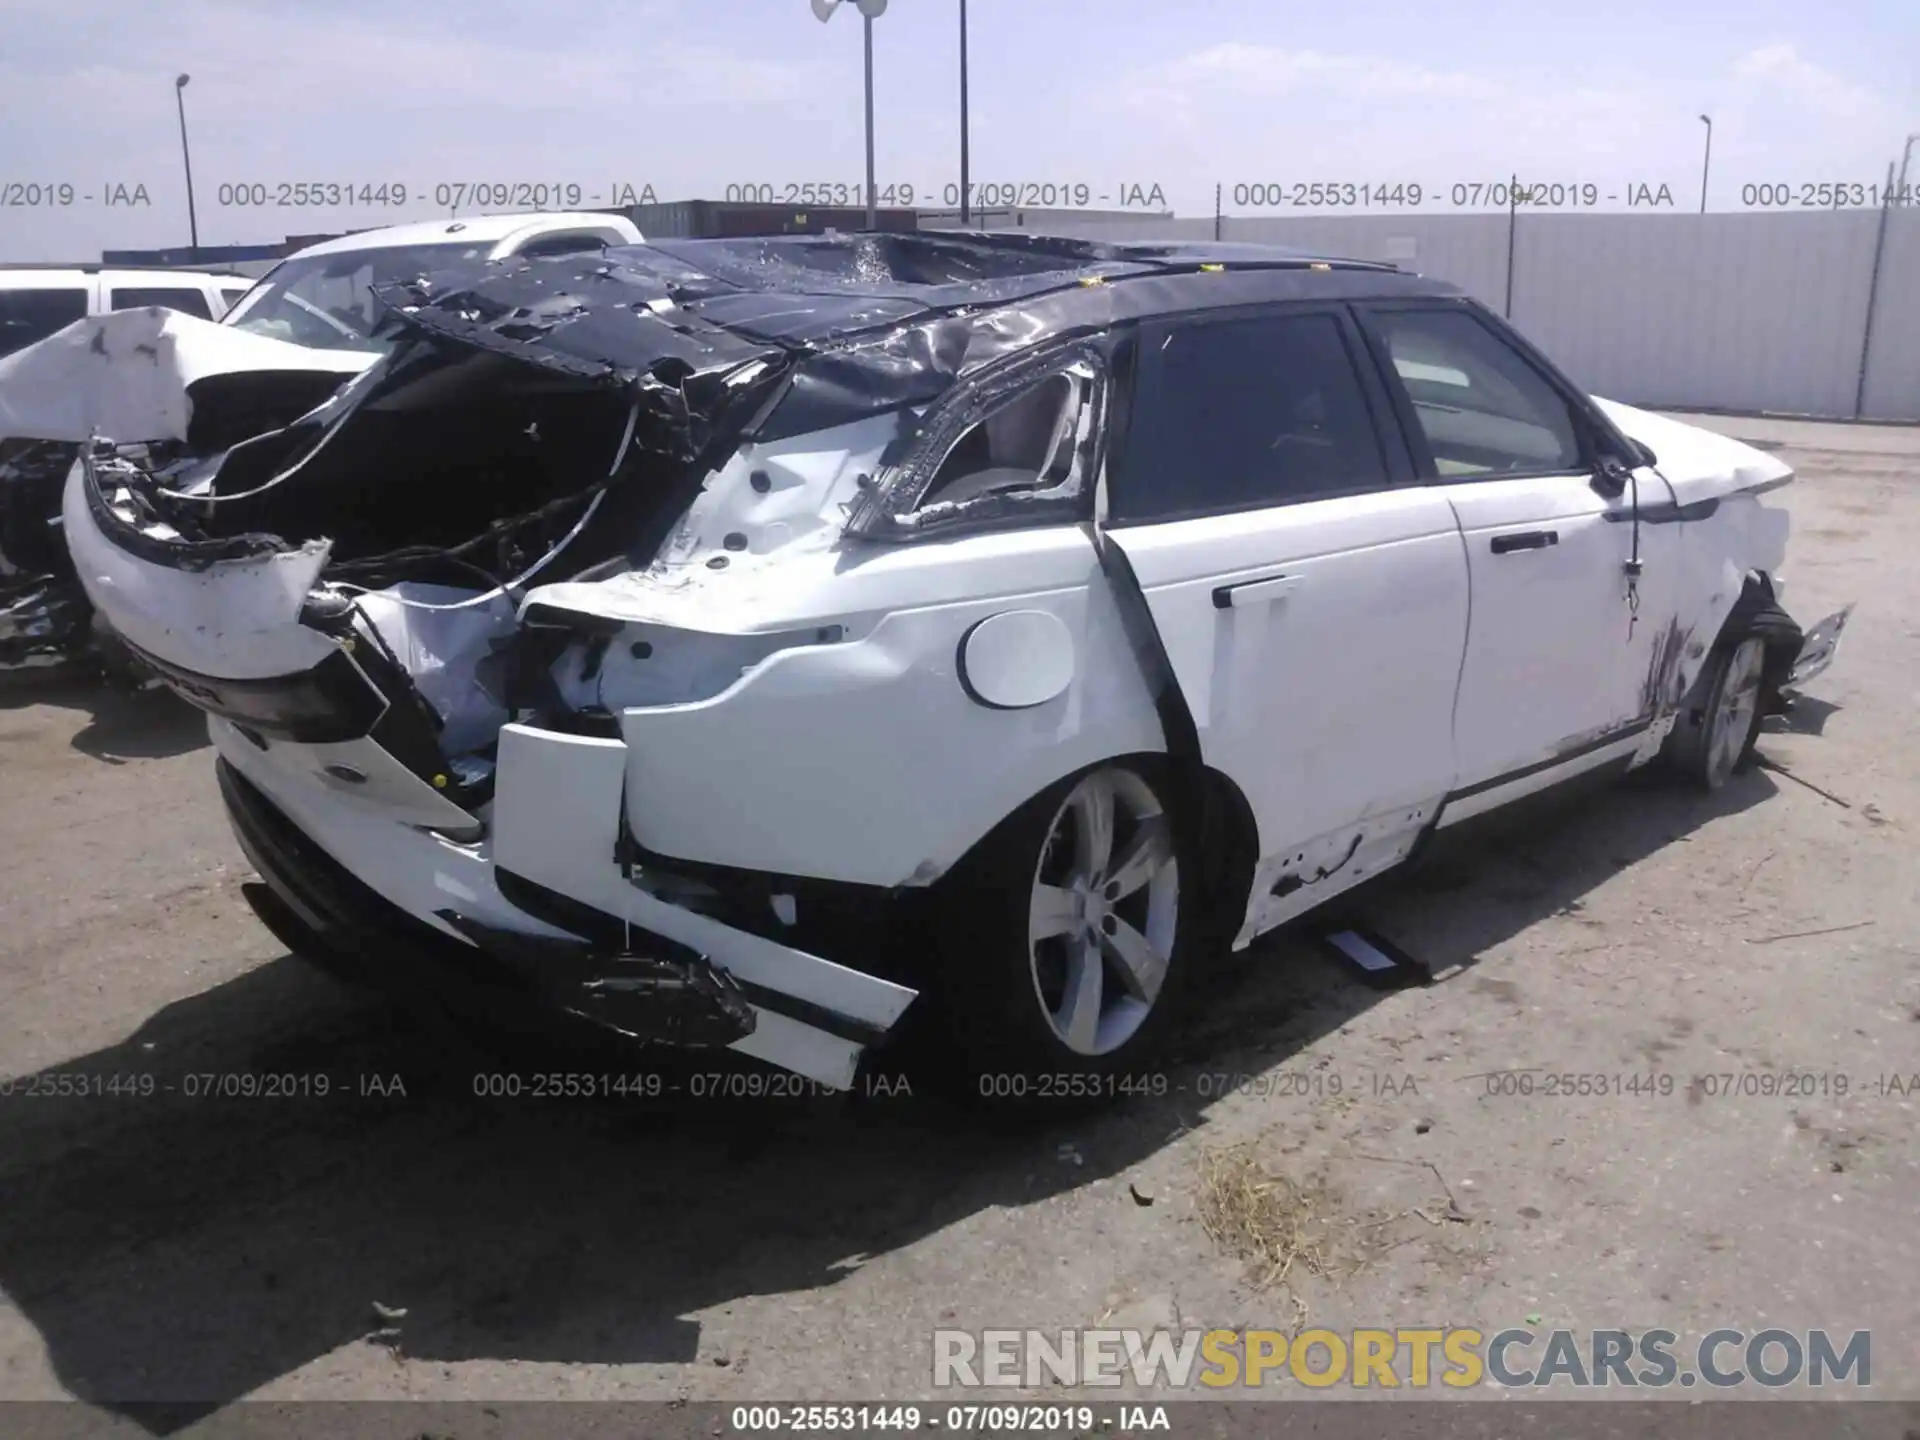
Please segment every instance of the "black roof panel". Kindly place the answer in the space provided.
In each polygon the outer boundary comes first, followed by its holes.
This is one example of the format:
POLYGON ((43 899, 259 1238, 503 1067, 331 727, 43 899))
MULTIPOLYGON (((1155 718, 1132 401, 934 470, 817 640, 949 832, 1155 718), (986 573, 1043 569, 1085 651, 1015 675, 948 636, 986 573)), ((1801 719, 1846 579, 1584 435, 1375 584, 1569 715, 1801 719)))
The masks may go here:
POLYGON ((1456 288, 1383 264, 1260 245, 1211 242, 1108 242, 1017 232, 932 231, 662 240, 595 253, 464 263, 375 290, 402 328, 416 328, 580 376, 637 377, 670 360, 678 373, 714 372, 785 352, 821 403, 783 406, 788 422, 814 428, 862 413, 925 402, 980 368, 1041 344, 1156 317, 1250 304, 1410 295, 1458 296, 1456 288))

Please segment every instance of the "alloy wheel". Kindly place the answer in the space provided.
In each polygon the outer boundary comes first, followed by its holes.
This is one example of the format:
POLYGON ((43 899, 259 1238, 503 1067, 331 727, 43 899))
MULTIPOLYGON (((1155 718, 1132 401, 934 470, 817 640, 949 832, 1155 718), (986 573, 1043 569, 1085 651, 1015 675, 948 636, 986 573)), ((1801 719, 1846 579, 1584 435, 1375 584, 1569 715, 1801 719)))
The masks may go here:
POLYGON ((1742 640, 1729 656, 1709 721, 1706 752, 1706 780, 1710 788, 1718 788, 1731 776, 1744 753, 1755 722, 1765 658, 1765 647, 1760 639, 1751 637, 1742 640))
POLYGON ((1107 767, 1081 778, 1063 799, 1046 834, 1033 876, 1029 916, 1029 963, 1036 996, 1055 1036, 1074 1053, 1091 1058, 1112 1052, 1131 1039, 1152 1012, 1165 984, 1177 932, 1180 880, 1171 819, 1146 779, 1128 768, 1107 767))

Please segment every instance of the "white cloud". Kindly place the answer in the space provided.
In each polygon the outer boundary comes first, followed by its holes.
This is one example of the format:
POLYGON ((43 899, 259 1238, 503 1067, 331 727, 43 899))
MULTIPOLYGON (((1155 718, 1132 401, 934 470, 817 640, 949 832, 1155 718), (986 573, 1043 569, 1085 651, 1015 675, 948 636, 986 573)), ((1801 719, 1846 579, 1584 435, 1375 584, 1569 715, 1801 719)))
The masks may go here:
POLYGON ((1173 85, 1229 86, 1245 93, 1269 95, 1328 88, 1358 98, 1397 96, 1472 99, 1496 95, 1500 87, 1486 77, 1410 64, 1377 56, 1326 53, 1311 49, 1291 50, 1230 40, 1178 59, 1165 69, 1164 82, 1173 85))
POLYGON ((1890 102, 1869 87, 1848 81, 1834 72, 1801 56, 1794 43, 1776 42, 1754 48, 1738 58, 1732 70, 1749 92, 1758 90, 1777 99, 1785 98, 1799 108, 1837 121, 1897 125, 1898 119, 1890 102))

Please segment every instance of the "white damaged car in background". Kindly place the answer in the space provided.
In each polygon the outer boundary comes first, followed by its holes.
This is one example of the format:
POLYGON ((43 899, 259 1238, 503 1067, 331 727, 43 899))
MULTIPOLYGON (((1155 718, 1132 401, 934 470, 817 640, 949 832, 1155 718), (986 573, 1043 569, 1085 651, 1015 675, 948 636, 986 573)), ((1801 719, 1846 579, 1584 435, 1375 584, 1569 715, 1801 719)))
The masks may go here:
POLYGON ((243 441, 93 442, 66 482, 64 524, 84 587, 130 646, 210 718, 221 789, 242 846, 265 880, 254 905, 289 948, 367 982, 486 994, 638 1042, 729 1047, 839 1088, 914 1004, 975 1071, 1073 1077, 1082 1094, 1139 1070, 1206 962, 1404 860, 1428 834, 1580 774, 1656 761, 1718 788, 1748 760, 1762 715, 1831 660, 1844 614, 1805 635, 1780 607, 1788 466, 1739 442, 1582 394, 1498 318, 1446 285, 1383 266, 1245 246, 1108 245, 1022 236, 925 234, 678 242, 460 269, 379 287, 381 357, 314 411, 243 441))

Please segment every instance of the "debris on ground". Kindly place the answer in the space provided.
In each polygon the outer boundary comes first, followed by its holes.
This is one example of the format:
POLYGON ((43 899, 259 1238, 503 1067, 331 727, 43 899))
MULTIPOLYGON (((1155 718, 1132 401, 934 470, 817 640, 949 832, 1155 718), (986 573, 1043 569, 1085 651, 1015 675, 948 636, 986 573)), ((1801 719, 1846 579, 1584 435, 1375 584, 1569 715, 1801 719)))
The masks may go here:
POLYGON ((1843 925, 1800 931, 1789 932, 1761 937, 1749 937, 1748 944, 1767 944, 1785 940, 1807 938, 1837 934, 1871 926, 1876 922, 1867 920, 1843 925))
POLYGON ((1302 1184, 1267 1171, 1257 1157, 1255 1146, 1246 1143, 1203 1151, 1197 1209, 1204 1232, 1222 1249, 1251 1263, 1250 1276, 1257 1289, 1285 1280, 1298 1267, 1317 1276, 1328 1271, 1328 1197, 1317 1183, 1302 1184))

